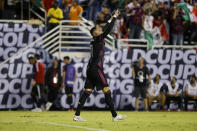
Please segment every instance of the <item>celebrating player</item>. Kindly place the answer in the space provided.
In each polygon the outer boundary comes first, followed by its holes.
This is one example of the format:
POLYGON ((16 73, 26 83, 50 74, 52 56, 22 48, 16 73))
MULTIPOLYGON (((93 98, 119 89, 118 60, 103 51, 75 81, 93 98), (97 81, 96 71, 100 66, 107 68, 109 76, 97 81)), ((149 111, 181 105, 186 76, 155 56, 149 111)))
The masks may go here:
POLYGON ((119 16, 120 12, 117 10, 116 10, 113 16, 109 19, 107 23, 104 27, 103 29, 99 26, 97 25, 90 30, 90 32, 93 37, 93 38, 90 44, 91 46, 91 57, 88 64, 87 69, 87 76, 85 84, 85 90, 81 97, 80 97, 77 109, 75 115, 73 119, 75 121, 83 121, 82 117, 80 115, 80 111, 89 95, 91 94, 95 86, 97 90, 102 90, 105 95, 105 101, 109 107, 112 114, 112 120, 115 121, 121 120, 126 118, 126 116, 124 115, 117 114, 114 108, 114 104, 111 96, 111 92, 109 87, 107 83, 107 80, 104 74, 103 70, 104 54, 105 46, 104 39, 110 32, 113 27, 115 21, 118 16, 119 16))

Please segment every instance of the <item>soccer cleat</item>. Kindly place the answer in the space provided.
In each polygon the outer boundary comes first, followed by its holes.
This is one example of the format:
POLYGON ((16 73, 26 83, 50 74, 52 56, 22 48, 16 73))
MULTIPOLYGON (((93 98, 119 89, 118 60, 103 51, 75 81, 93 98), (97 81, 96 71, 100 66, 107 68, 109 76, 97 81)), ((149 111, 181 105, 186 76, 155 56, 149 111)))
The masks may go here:
POLYGON ((181 112, 181 109, 176 110, 179 112, 181 112))
POLYGON ((49 111, 50 107, 51 109, 52 103, 51 102, 47 102, 46 107, 46 109, 44 110, 49 111))
POLYGON ((36 108, 31 110, 33 112, 42 112, 42 109, 40 108, 36 108))
POLYGON ((73 118, 73 121, 87 121, 85 120, 80 116, 76 116, 76 114, 73 118))
POLYGON ((117 116, 112 118, 112 121, 115 121, 113 122, 126 119, 127 116, 125 115, 118 114, 117 116))
POLYGON ((169 112, 172 110, 168 109, 168 113, 169 112))

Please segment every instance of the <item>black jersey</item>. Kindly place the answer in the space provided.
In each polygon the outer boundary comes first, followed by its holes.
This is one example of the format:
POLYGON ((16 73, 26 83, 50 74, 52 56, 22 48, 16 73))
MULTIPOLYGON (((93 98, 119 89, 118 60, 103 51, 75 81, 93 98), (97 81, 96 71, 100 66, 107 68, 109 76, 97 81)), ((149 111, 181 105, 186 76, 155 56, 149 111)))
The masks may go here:
POLYGON ((134 68, 135 72, 135 77, 134 82, 135 86, 144 86, 142 87, 146 86, 147 82, 147 78, 146 80, 147 75, 149 75, 149 72, 147 67, 145 66, 141 69, 138 67, 136 67, 134 68))
POLYGON ((88 67, 97 66, 102 69, 103 69, 104 56, 105 46, 104 40, 105 38, 110 32, 113 27, 115 20, 115 19, 114 17, 110 23, 109 22, 105 25, 103 29, 103 33, 100 35, 96 37, 93 37, 92 41, 90 42, 91 50, 91 57, 89 61, 88 67))

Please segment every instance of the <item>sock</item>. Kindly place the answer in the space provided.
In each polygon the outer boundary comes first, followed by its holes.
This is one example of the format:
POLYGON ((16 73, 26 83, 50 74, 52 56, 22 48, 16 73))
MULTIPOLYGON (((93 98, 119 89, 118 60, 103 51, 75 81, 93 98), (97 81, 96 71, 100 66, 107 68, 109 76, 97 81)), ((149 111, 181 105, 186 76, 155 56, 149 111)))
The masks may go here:
POLYGON ((116 117, 117 115, 117 114, 114 108, 114 104, 111 96, 111 92, 109 90, 106 94, 105 92, 105 101, 106 103, 109 107, 113 117, 116 117))
POLYGON ((89 96, 91 93, 92 92, 85 91, 81 97, 80 98, 77 109, 76 110, 75 116, 76 114, 76 116, 80 116, 80 111, 81 109, 84 105, 86 100, 89 96))

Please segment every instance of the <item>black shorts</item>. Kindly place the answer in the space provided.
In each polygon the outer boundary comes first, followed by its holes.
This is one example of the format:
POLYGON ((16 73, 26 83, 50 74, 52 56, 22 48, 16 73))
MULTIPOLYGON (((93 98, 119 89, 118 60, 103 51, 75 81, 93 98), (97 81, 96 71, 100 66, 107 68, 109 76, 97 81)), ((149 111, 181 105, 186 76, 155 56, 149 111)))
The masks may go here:
POLYGON ((135 85, 133 96, 134 94, 134 97, 138 98, 140 95, 143 99, 146 98, 147 98, 147 88, 146 87, 136 86, 135 85))
POLYGON ((108 85, 106 77, 102 69, 99 68, 95 66, 91 67, 87 70, 87 76, 85 84, 85 89, 94 89, 96 86, 97 91, 101 90, 105 87, 109 87, 109 85, 108 85))
POLYGON ((66 94, 73 94, 73 87, 65 87, 65 90, 66 94))

